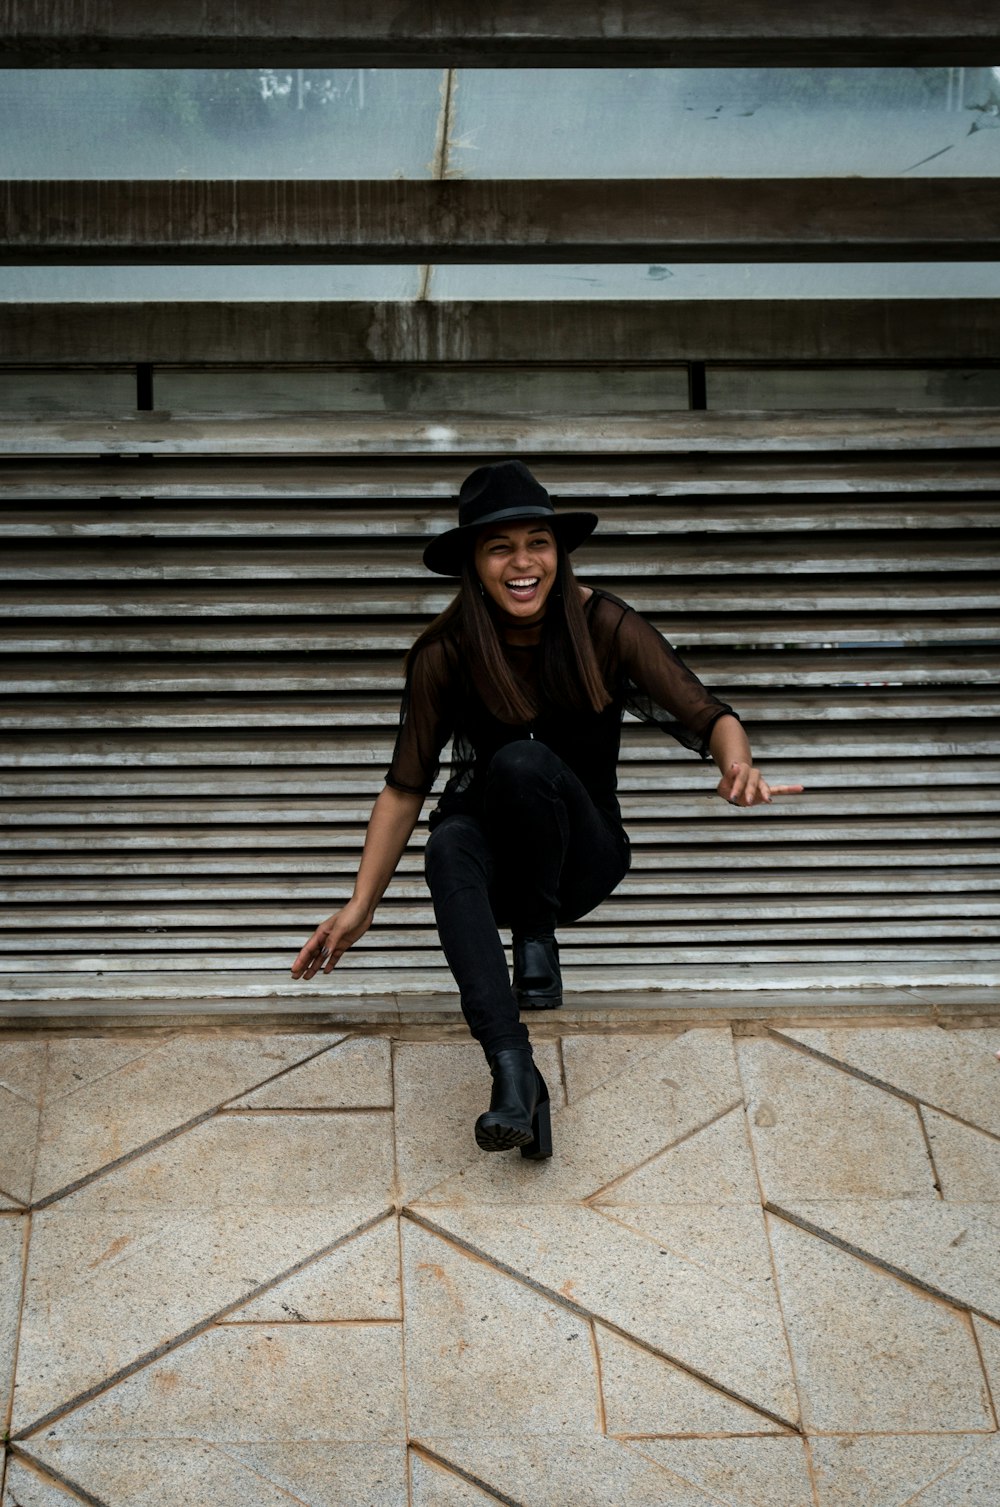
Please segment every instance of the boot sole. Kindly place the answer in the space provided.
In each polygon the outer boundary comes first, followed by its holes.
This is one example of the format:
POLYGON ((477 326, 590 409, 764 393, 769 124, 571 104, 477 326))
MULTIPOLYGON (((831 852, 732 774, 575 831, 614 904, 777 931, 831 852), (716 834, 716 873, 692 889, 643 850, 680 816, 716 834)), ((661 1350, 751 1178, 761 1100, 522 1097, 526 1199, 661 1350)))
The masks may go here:
POLYGON ((487 1116, 482 1116, 476 1121, 475 1132, 475 1139, 478 1146, 485 1151, 504 1151, 531 1145, 535 1138, 531 1129, 500 1121, 491 1123, 487 1116))

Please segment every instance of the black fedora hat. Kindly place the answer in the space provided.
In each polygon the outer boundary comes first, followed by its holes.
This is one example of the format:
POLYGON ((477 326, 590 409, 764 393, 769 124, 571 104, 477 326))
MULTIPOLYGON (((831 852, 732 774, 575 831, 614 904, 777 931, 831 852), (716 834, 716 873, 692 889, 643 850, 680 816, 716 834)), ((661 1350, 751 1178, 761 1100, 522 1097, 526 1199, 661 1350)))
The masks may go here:
POLYGON ((478 530, 486 524, 536 519, 544 521, 568 551, 572 551, 594 531, 598 521, 597 515, 588 512, 556 513, 548 493, 521 460, 510 459, 480 466, 465 479, 459 493, 458 525, 435 538, 424 550, 423 560, 428 569, 441 575, 454 576, 461 574, 463 561, 478 530))

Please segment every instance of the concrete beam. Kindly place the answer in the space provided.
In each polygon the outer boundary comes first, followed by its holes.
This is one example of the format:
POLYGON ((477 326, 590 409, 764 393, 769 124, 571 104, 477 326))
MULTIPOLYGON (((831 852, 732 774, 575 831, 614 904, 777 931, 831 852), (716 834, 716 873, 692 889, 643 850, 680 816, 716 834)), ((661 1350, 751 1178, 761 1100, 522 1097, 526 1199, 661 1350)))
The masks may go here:
POLYGON ((526 0, 503 0, 491 6, 444 5, 438 0, 369 0, 362 6, 327 0, 235 0, 223 6, 195 0, 0 0, 0 67, 250 67, 305 66, 440 67, 682 67, 994 65, 1000 57, 1000 17, 994 0, 968 0, 960 7, 929 0, 830 0, 821 6, 789 0, 676 0, 668 5, 651 0, 549 0, 543 7, 526 0))
POLYGON ((992 361, 1000 347, 1000 299, 899 299, 534 301, 362 302, 181 302, 0 304, 0 360, 38 365, 147 362, 191 365, 204 362, 288 365, 293 363, 659 361, 992 361))
POLYGON ((894 178, 809 179, 493 180, 9 180, 0 184, 0 216, 6 228, 0 258, 5 264, 252 263, 670 261, 747 262, 989 259, 1000 255, 1000 195, 995 178, 894 178))

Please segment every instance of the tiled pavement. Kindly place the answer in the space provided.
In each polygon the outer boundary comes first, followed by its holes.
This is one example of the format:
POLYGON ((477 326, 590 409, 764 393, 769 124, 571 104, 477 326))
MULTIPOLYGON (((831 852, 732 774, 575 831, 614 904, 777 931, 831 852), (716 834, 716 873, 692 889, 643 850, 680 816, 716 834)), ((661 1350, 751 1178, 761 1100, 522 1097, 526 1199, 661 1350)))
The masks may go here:
POLYGON ((471 1507, 498 1502, 550 1507, 993 1507, 1000 1502, 1000 1030, 895 1025, 810 1029, 756 1026, 583 1032, 550 1016, 537 1027, 537 1056, 553 1090, 556 1157, 545 1165, 477 1151, 470 1131, 489 1082, 477 1048, 445 1030, 411 1030, 409 1039, 346 1033, 254 1034, 248 1029, 0 1039, 0 1410, 14 1379, 3 1507, 63 1507, 81 1501, 116 1507, 471 1507))

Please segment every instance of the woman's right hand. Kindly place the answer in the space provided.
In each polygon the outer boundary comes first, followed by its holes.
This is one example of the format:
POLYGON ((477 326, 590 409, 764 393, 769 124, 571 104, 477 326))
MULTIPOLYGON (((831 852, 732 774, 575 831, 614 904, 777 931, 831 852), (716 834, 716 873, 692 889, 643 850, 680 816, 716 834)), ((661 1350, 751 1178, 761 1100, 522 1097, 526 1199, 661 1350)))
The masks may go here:
POLYGON ((320 970, 328 974, 343 955, 369 928, 374 915, 351 901, 344 908, 319 925, 299 953, 291 968, 292 977, 310 979, 320 970))

